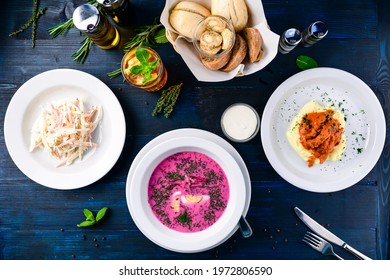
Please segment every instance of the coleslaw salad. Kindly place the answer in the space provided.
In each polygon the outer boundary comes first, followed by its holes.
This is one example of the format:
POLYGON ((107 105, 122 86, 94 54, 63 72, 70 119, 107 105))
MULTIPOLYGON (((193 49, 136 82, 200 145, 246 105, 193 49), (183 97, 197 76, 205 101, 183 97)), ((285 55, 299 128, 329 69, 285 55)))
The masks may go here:
POLYGON ((43 149, 49 152, 50 155, 59 160, 55 167, 59 167, 72 164, 77 158, 82 159, 84 152, 90 148, 97 147, 97 143, 92 142, 92 134, 98 125, 102 117, 102 106, 92 106, 88 109, 81 98, 71 98, 63 101, 52 103, 42 110, 40 115, 32 127, 29 152, 32 152, 37 149, 43 149))

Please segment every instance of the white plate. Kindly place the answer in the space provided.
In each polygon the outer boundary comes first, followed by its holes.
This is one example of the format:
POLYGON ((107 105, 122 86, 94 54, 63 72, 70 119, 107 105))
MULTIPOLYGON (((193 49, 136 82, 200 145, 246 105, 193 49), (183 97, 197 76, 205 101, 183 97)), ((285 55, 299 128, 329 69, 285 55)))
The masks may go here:
POLYGON ((264 150, 267 157, 272 166, 285 180, 302 189, 314 192, 332 192, 341 190, 353 185, 365 177, 375 165, 379 158, 383 149, 386 132, 385 120, 382 108, 377 98, 370 88, 361 80, 348 72, 331 68, 317 68, 301 72, 289 78, 278 87, 270 98, 263 112, 261 127, 261 137, 264 150), (340 110, 344 111, 346 122, 345 132, 347 140, 347 148, 341 161, 333 162, 327 161, 323 164, 308 168, 306 162, 302 160, 292 148, 286 138, 286 132, 293 118, 304 104, 311 100, 315 100, 324 105, 329 104, 340 110))
POLYGON ((67 69, 58 69, 42 73, 30 79, 19 88, 11 100, 6 113, 4 125, 5 142, 10 155, 17 166, 27 177, 44 186, 57 189, 75 189, 91 184, 105 175, 113 166, 119 157, 124 145, 126 126, 123 111, 115 95, 103 82, 91 75, 77 70, 67 69), (103 109, 103 117, 93 136, 93 140, 99 145, 95 148, 91 149, 86 152, 82 160, 76 160, 72 165, 55 168, 57 161, 42 149, 37 149, 33 152, 29 152, 31 129, 42 109, 52 102, 77 97, 82 97, 87 107, 94 105, 101 105, 103 109))
MULTIPOLYGON (((130 193, 132 188, 132 179, 135 173, 135 172, 143 158, 147 155, 149 151, 164 142, 174 139, 184 137, 194 137, 201 140, 204 139, 211 141, 226 150, 234 159, 238 165, 244 178, 245 194, 245 205, 242 213, 245 217, 249 208, 251 195, 251 184, 249 174, 245 164, 238 152, 224 139, 210 132, 198 129, 186 128, 184 129, 178 129, 167 132, 153 139, 142 148, 135 158, 130 168, 127 179, 126 190, 126 197, 129 210, 132 214, 132 201, 130 193)), ((236 224, 233 229, 223 238, 211 245, 209 244, 206 246, 201 244, 197 245, 203 248, 198 247, 197 249, 174 248, 168 245, 156 243, 159 245, 167 249, 175 251, 188 253, 201 251, 210 249, 219 245, 231 237, 238 228, 236 224)), ((144 234, 148 237, 147 233, 144 234)))

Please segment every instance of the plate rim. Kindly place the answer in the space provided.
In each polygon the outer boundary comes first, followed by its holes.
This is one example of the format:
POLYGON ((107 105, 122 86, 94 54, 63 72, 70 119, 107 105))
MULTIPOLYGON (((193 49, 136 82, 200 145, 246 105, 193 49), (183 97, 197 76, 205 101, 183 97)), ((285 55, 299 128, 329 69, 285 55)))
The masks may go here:
POLYGON ((277 87, 270 97, 263 111, 261 122, 261 138, 263 149, 268 160, 272 167, 281 177, 294 186, 307 191, 322 193, 334 192, 346 189, 354 185, 364 178, 375 166, 380 157, 384 147, 386 131, 386 123, 382 107, 376 95, 366 83, 356 76, 344 70, 328 67, 320 67, 302 71, 295 74, 288 78, 277 87), (285 92, 292 89, 296 85, 305 81, 317 77, 338 78, 339 80, 345 77, 359 84, 362 88, 361 92, 367 92, 372 96, 371 101, 373 106, 377 109, 375 113, 377 117, 374 126, 376 129, 374 150, 375 154, 372 155, 366 169, 363 170, 354 176, 354 180, 349 180, 344 179, 339 182, 337 186, 323 184, 327 189, 314 189, 307 185, 311 182, 303 178, 299 178, 288 173, 278 162, 273 155, 270 140, 267 135, 271 130, 272 125, 271 120, 272 113, 275 109, 281 97, 285 97, 285 92))
MULTIPOLYGON (((66 190, 75 189, 87 186, 95 182, 100 179, 110 171, 117 161, 123 149, 126 135, 126 124, 123 110, 119 101, 110 88, 98 78, 86 72, 79 70, 67 68, 47 70, 32 77, 23 83, 13 95, 9 103, 5 114, 4 123, 4 137, 7 150, 11 158, 20 171, 31 180, 43 186, 54 189, 66 190), (86 174, 81 171, 76 174, 80 180, 75 180, 71 174, 57 174, 60 178, 54 182, 44 176, 47 172, 41 172, 42 170, 35 171, 22 162, 23 161, 17 147, 12 143, 12 139, 22 135, 23 117, 15 118, 16 107, 20 104, 27 109, 33 101, 43 95, 43 91, 52 87, 61 86, 79 87, 85 90, 92 82, 95 86, 101 89, 101 91, 87 94, 98 98, 102 98, 110 103, 115 105, 115 113, 110 115, 116 120, 115 124, 119 129, 117 131, 116 144, 110 147, 111 160, 105 160, 100 169, 100 173, 90 170, 88 178, 83 176, 86 174), (31 91, 31 86, 37 86, 31 91), (18 127, 15 129, 15 119, 18 127), (43 81, 47 81, 46 85, 43 81), (64 180, 60 180, 63 176, 64 180)), ((104 104, 102 104, 104 109, 103 115, 108 114, 108 110, 104 108, 104 104)), ((24 115, 23 111, 20 115, 24 115)), ((53 167, 53 171, 57 170, 53 167)))

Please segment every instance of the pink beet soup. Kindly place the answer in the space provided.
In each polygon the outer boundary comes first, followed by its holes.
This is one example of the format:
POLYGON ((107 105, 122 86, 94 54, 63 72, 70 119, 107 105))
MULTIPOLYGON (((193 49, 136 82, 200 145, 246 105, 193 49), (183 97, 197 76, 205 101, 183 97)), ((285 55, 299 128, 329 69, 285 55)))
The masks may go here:
POLYGON ((181 232, 196 232, 204 230, 214 224, 221 216, 226 208, 229 197, 229 186, 227 178, 224 172, 217 162, 203 153, 187 151, 174 154, 163 160, 154 170, 150 178, 148 186, 148 201, 155 216, 166 226, 174 230, 181 232))

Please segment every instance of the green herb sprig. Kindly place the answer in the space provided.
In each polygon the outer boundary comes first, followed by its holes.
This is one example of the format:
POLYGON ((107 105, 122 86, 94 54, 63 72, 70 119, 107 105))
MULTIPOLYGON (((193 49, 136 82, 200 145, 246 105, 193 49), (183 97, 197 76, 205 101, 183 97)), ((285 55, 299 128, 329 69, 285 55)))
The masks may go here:
MULTIPOLYGON (((48 29, 47 30, 49 34, 52 38, 53 39, 63 34, 68 30, 75 27, 73 22, 73 18, 71 17, 66 21, 62 23, 56 25, 48 29)), ((99 8, 98 3, 96 0, 90 0, 86 2, 99 8)))
POLYGON ((73 60, 77 62, 78 63, 84 63, 89 53, 90 48, 91 48, 94 43, 90 38, 86 37, 82 40, 81 45, 81 47, 74 53, 72 54, 73 60))
POLYGON ((118 69, 117 69, 108 73, 107 74, 110 79, 113 79, 121 75, 122 72, 120 68, 118 69))
MULTIPOLYGON (((35 45, 36 35, 37 24, 37 20, 33 20, 32 25, 32 46, 34 49, 35 45)), ((39 0, 34 0, 33 3, 32 17, 35 18, 36 15, 38 10, 39 0)))
POLYGON ((99 221, 105 216, 106 212, 109 209, 106 207, 101 208, 96 215, 96 219, 93 213, 88 209, 84 209, 83 212, 86 218, 87 219, 76 226, 78 227, 84 227, 91 226, 95 224, 99 221))
POLYGON ((149 81, 150 81, 152 77, 151 73, 156 69, 158 64, 160 61, 160 59, 156 59, 155 61, 151 62, 149 62, 149 58, 150 56, 149 51, 142 47, 138 47, 135 52, 136 57, 140 63, 140 65, 135 65, 130 68, 130 73, 134 75, 143 75, 144 79, 142 83, 145 84, 149 81))
POLYGON ((157 102, 155 107, 152 113, 153 116, 156 116, 158 114, 163 112, 165 117, 168 118, 170 117, 177 100, 183 84, 181 82, 180 84, 174 85, 162 91, 162 92, 161 96, 157 102))
POLYGON ((155 47, 159 44, 163 44, 168 42, 168 41, 165 35, 165 29, 161 23, 157 24, 149 25, 142 26, 136 29, 137 34, 130 39, 130 40, 125 43, 124 48, 124 52, 127 52, 134 47, 143 46, 155 47))
POLYGON ((46 6, 45 8, 41 8, 35 15, 36 16, 31 16, 29 20, 19 28, 15 31, 9 34, 10 37, 15 36, 20 33, 24 31, 30 27, 33 23, 34 20, 38 20, 40 16, 42 16, 45 12, 47 10, 46 6))
POLYGON ((48 29, 47 30, 52 39, 53 39, 64 33, 68 30, 74 27, 73 18, 70 18, 65 22, 54 26, 48 29))
MULTIPOLYGON (((94 42, 87 37, 85 35, 84 38, 81 43, 81 47, 74 53, 72 54, 73 60, 77 62, 78 63, 84 63, 89 53, 90 48, 94 45, 94 42)), ((52 39, 53 39, 63 34, 68 30, 75 27, 73 22, 73 18, 71 17, 66 21, 62 23, 56 25, 48 29, 47 30, 52 39)), ((99 8, 98 3, 96 0, 90 0, 86 2, 99 8)))
POLYGON ((42 8, 38 10, 39 1, 38 0, 34 0, 33 4, 32 15, 28 21, 15 31, 9 34, 10 37, 15 36, 20 33, 26 30, 31 26, 32 26, 32 45, 33 49, 35 47, 36 35, 37 23, 39 18, 44 14, 47 9, 48 8, 42 8))

